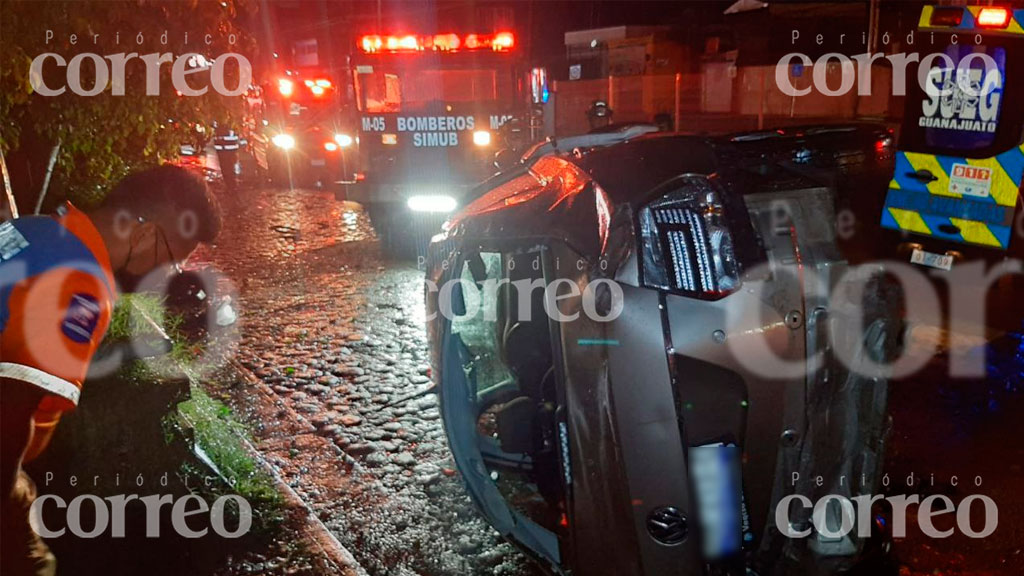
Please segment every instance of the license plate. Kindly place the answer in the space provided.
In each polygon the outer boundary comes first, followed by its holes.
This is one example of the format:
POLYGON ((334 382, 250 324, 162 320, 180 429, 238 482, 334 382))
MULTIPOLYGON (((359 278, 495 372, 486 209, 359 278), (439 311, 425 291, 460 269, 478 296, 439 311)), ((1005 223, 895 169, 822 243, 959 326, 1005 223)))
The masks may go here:
POLYGON ((310 163, 311 165, 312 166, 321 167, 326 165, 326 160, 322 159, 311 159, 310 163))
POLYGON ((714 559, 736 554, 741 548, 742 494, 740 484, 738 447, 730 445, 710 444, 689 448, 690 475, 695 489, 702 545, 705 557, 714 559))
POLYGON ((914 249, 911 256, 911 263, 948 271, 951 270, 953 262, 953 256, 937 254, 918 249, 914 249))

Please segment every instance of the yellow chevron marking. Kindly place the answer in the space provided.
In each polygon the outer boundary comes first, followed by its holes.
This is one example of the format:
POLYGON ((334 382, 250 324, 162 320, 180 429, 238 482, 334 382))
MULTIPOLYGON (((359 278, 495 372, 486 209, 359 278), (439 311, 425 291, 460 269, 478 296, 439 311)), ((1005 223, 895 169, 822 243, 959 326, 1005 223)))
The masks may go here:
POLYGON ((896 179, 892 179, 889 185, 890 189, 900 189, 900 185, 896 179))
POLYGON ((950 218, 951 223, 960 229, 960 233, 968 243, 999 247, 1003 247, 991 232, 985 223, 969 220, 954 218, 950 218))
POLYGON ((966 159, 970 166, 986 167, 992 170, 992 177, 990 193, 995 202, 1002 206, 1015 206, 1017 201, 1018 193, 1018 187, 999 163, 996 157, 990 157, 979 159, 966 159))
POLYGON ((1024 34, 1024 28, 1022 28, 1021 24, 1017 22, 1017 20, 1011 17, 1010 23, 1006 30, 1008 32, 1014 34, 1024 34))
POLYGON ((927 184, 928 190, 931 194, 959 198, 963 196, 958 193, 953 193, 949 192, 949 177, 939 163, 934 155, 910 152, 906 152, 905 156, 908 162, 915 171, 922 170, 927 170, 939 179, 927 184))
POLYGON ((929 27, 930 25, 931 18, 934 7, 932 6, 925 6, 922 11, 922 13, 919 22, 919 27, 924 28, 929 27))
POLYGON ((921 234, 931 235, 931 232, 923 220, 918 212, 890 207, 888 210, 901 229, 921 234))

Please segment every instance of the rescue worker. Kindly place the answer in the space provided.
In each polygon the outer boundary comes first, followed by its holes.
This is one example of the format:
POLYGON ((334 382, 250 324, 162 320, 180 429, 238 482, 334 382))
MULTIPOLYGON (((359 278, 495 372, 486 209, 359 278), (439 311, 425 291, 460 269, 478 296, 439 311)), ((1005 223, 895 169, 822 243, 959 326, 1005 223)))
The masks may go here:
POLYGON ((237 175, 238 157, 241 141, 239 135, 231 128, 226 125, 219 125, 216 129, 214 139, 214 146, 226 188, 231 191, 237 188, 237 175))
POLYGON ((213 241, 220 228, 219 208, 204 182, 180 167, 163 166, 134 174, 121 181, 98 208, 85 214, 67 202, 54 216, 34 216, 0 222, 0 471, 0 575, 54 575, 56 560, 28 523, 28 510, 35 497, 35 485, 21 469, 22 462, 31 460, 47 447, 62 413, 76 407, 90 359, 105 334, 118 290, 131 291, 150 273, 183 261, 200 243, 213 241))
POLYGON ((606 127, 612 123, 612 116, 613 112, 604 100, 595 100, 587 111, 587 117, 591 132, 606 127))

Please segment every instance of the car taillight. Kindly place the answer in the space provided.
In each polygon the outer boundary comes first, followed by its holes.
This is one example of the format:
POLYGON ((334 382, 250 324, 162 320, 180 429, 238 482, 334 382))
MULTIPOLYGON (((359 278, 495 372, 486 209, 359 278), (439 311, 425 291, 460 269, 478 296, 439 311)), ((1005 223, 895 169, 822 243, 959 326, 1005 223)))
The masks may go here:
POLYGON ((715 299, 723 297, 739 289, 741 282, 739 264, 734 253, 732 235, 727 225, 718 191, 706 178, 694 176, 683 179, 679 188, 645 206, 640 212, 640 219, 643 248, 642 281, 647 287, 668 290, 703 299, 715 299))
POLYGON ((1009 9, 997 7, 985 7, 980 10, 976 18, 977 26, 984 28, 1004 29, 1008 26, 1010 19, 1010 14, 1009 9))

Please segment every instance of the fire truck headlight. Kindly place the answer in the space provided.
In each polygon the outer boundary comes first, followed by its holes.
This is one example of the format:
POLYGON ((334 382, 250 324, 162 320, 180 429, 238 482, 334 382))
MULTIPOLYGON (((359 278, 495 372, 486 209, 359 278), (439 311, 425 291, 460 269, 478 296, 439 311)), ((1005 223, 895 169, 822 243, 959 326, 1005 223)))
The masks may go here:
POLYGON ((340 147, 345 148, 351 146, 353 143, 353 139, 349 134, 338 133, 333 136, 335 141, 340 147))
POLYGON ((295 139, 290 134, 276 134, 272 139, 272 143, 276 146, 282 149, 287 150, 294 148, 295 144, 295 139))
POLYGON ((484 130, 478 130, 473 133, 473 143, 476 145, 481 147, 490 145, 491 141, 491 132, 484 130))
POLYGON ((409 198, 407 202, 408 207, 413 211, 420 212, 447 213, 455 210, 457 206, 457 202, 455 198, 445 195, 417 195, 409 198))

